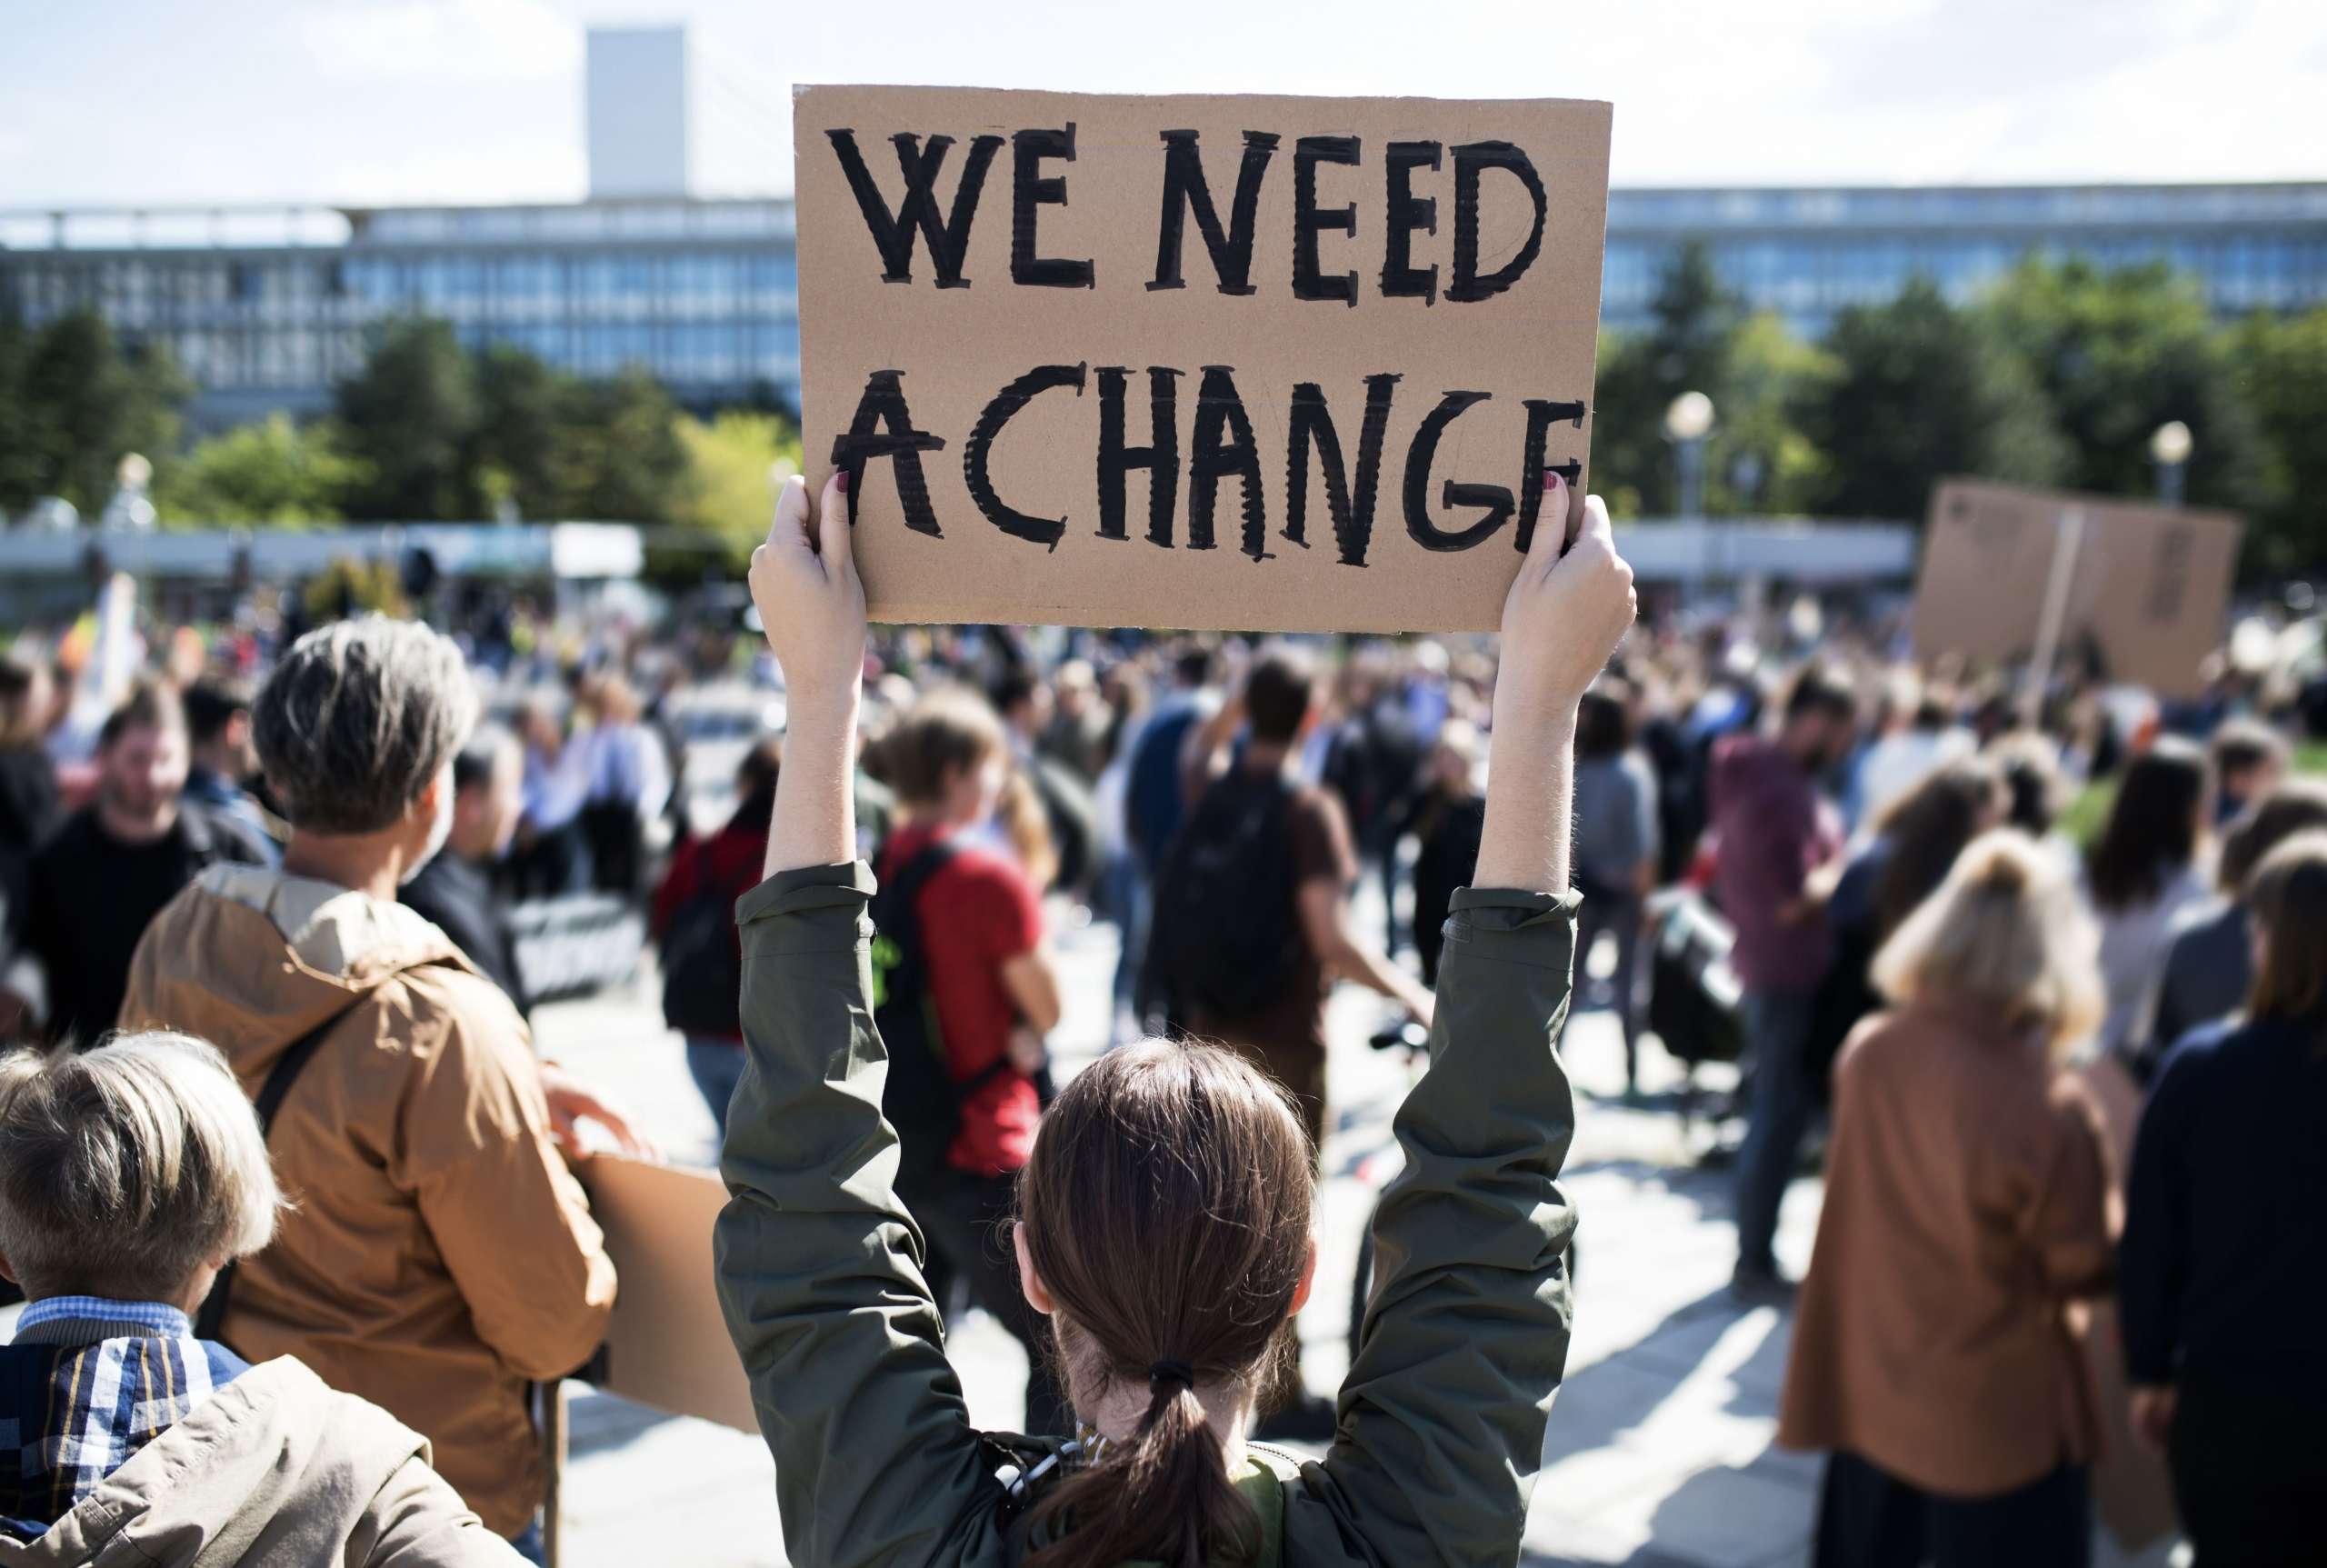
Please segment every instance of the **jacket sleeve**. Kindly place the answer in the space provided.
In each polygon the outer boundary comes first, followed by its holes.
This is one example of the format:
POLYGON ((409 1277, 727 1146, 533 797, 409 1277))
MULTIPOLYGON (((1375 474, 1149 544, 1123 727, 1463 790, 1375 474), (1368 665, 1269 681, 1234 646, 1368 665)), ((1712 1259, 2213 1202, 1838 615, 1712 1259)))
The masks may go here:
POLYGON ((2197 1078, 2204 1066, 2204 1051, 2185 1046, 2174 1052, 2162 1066, 2135 1137, 2126 1198, 2126 1221, 2118 1257, 2121 1330, 2128 1379, 2136 1385, 2171 1383, 2177 1379, 2181 1345, 2180 1309, 2187 1272, 2189 1223, 2184 1151, 2197 1078))
POLYGON ((1288 1560, 1350 1558, 1405 1565, 1516 1562, 1553 1394, 1563 1373, 1573 1309, 1563 1254, 1574 1226, 1574 1213, 1555 1183, 1574 1130, 1570 1086, 1553 1044, 1569 1006, 1577 897, 1463 889, 1453 900, 1428 1068, 1394 1120, 1406 1166, 1385 1192, 1374 1222, 1376 1280, 1359 1348, 1340 1394, 1338 1435, 1322 1463, 1303 1467, 1307 1485, 1288 1494, 1287 1531, 1303 1544, 1288 1560))
POLYGON ((718 1296, 751 1385, 758 1422, 773 1454, 787 1560, 802 1568, 1001 1562, 997 1483, 944 1350, 941 1320, 923 1277, 923 1238, 894 1188, 897 1144, 880 1110, 887 1061, 873 1017, 867 905, 874 881, 859 864, 792 870, 769 879, 738 901, 744 962, 740 1014, 748 1062, 730 1109, 721 1169, 732 1195, 714 1231, 718 1296))
POLYGON ((2048 1156, 2037 1177, 2024 1231, 2048 1288, 2062 1300, 2088 1298, 2107 1293, 2113 1271, 2112 1239, 2117 1228, 2106 1139, 2100 1109, 2078 1078, 2063 1074, 2055 1082, 2047 1109, 2052 1126, 2048 1156))
POLYGON ((456 1492, 420 1456, 410 1457, 392 1474, 366 1508, 363 1524, 370 1535, 370 1550, 360 1559, 363 1568, 523 1568, 524 1561, 508 1543, 486 1529, 456 1492))
POLYGON ((487 981, 463 971, 451 978, 460 988, 444 1038, 420 1065, 399 1124, 401 1174, 481 1337, 520 1377, 544 1379, 564 1375, 586 1363, 604 1336, 615 1294, 614 1271, 584 1193, 556 1148, 530 1038, 507 999, 487 981))

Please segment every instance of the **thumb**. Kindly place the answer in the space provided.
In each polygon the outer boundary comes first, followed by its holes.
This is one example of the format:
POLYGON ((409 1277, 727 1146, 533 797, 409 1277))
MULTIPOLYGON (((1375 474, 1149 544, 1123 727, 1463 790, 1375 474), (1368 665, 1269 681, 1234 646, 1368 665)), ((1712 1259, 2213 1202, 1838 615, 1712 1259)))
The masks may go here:
POLYGON ((1542 506, 1527 555, 1528 565, 1539 578, 1547 574, 1566 548, 1569 534, 1572 495, 1563 475, 1556 468, 1544 470, 1542 506))
POLYGON ((853 544, 848 499, 849 476, 846 468, 836 468, 826 483, 821 495, 816 539, 818 552, 829 574, 836 579, 852 567, 853 544))
POLYGON ((787 552, 808 544, 809 504, 804 481, 796 474, 788 478, 779 488, 768 544, 787 552))

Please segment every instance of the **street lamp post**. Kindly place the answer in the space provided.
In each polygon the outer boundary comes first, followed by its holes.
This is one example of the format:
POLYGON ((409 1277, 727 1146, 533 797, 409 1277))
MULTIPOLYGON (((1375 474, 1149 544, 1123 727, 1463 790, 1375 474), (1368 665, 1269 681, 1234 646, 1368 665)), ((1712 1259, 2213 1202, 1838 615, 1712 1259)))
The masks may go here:
POLYGON ((1679 514, 1684 519, 1699 518, 1703 513, 1704 442, 1714 423, 1714 408, 1711 399, 1703 392, 1689 390, 1673 398, 1664 417, 1664 432, 1675 446, 1680 494, 1679 514))
POLYGON ((2187 465, 2194 442, 2187 424, 2176 419, 2160 425, 2153 433, 2149 445, 2155 470, 2157 494, 2161 505, 2178 506, 2182 503, 2187 465))

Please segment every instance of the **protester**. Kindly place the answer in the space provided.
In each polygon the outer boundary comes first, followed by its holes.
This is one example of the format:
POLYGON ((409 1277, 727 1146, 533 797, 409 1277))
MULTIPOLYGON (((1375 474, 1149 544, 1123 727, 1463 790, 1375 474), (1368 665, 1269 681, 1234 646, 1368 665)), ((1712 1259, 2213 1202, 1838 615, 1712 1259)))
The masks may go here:
POLYGON ((1022 853, 1021 859, 1044 891, 1054 887, 1080 895, 1095 874, 1094 864, 1099 833, 1096 804, 1087 785, 1071 769, 1044 754, 1041 745, 1054 713, 1049 686, 1034 675, 1022 672, 1004 677, 994 688, 994 704, 1007 735, 1015 773, 1009 793, 1024 795, 1030 811, 1019 839, 1023 848, 1039 848, 1048 864, 1038 868, 1030 855, 1022 853), (1039 846, 1034 842, 1036 826, 1041 830, 1039 846))
POLYGON ((2176 916, 2157 980, 2154 1007, 2137 1066, 2146 1078, 2158 1061, 2192 1029, 2224 1018, 2242 1006, 2249 994, 2253 974, 2252 914, 2240 891, 2255 867, 2282 843, 2299 833, 2327 827, 2327 783, 2300 778, 2279 784, 2258 801, 2224 837, 2217 866, 2218 899, 2187 906, 2176 916))
POLYGON ((2265 855, 2242 890, 2255 928, 2255 979, 2243 1017, 2196 1034, 2168 1055, 2141 1123, 2127 1196, 2126 1231, 2120 1258, 2123 1343, 2137 1433, 2169 1455, 2180 1515, 2201 1567, 2327 1562, 2327 1439, 2318 1416, 2327 1399, 2327 1360, 2320 1353, 2315 1305, 2327 1287, 2327 833, 2307 831, 2265 855))
POLYGON ((1578 965, 1587 966, 1603 933, 1614 948, 1610 1000, 1623 1035, 1627 1094, 1637 1093, 1640 1012, 1637 958, 1643 924, 1644 898, 1653 889, 1660 855, 1657 781, 1645 757, 1635 748, 1630 693, 1620 686, 1603 686, 1585 694, 1578 714, 1573 787, 1576 824, 1574 884, 1585 899, 1579 911, 1578 965))
POLYGON ((1819 994, 1808 1059, 1815 1091, 1853 1029, 1882 1003, 1871 974, 1875 955, 1904 922, 1942 884, 1963 849, 1978 836, 2006 823, 2012 800, 2001 769, 1992 760, 1976 758, 1944 764, 1903 795, 1893 801, 1873 825, 1873 835, 1851 855, 1825 904, 1834 952, 1819 994))
POLYGON ((221 1272, 266 1247, 283 1208, 262 1128, 216 1051, 183 1034, 125 1034, 87 1053, 20 1051, 0 1059, 0 1268, 31 1301, 0 1357, 0 1423, 11 1434, 11 1462, 0 1470, 0 1563, 65 1565, 117 1562, 192 1568, 224 1561, 408 1568, 513 1563, 517 1560, 429 1465, 429 1443, 374 1403, 333 1389, 289 1355, 254 1365, 215 1339, 198 1338, 190 1317, 221 1272))
POLYGON ((688 1069, 716 1124, 724 1128, 727 1106, 744 1066, 743 1036, 737 1010, 741 982, 741 949, 734 916, 735 901, 761 879, 768 827, 781 762, 780 742, 764 738, 747 752, 737 771, 737 807, 716 834, 681 842, 654 894, 649 921, 660 951, 665 1022, 683 1034, 688 1069))
POLYGON ((2076 1568, 2090 1559, 2088 1470, 2101 1442, 2080 1352, 2062 1321, 2069 1302, 2104 1292, 2109 1282, 2108 1181, 2099 1112, 2060 1061, 2099 1019, 2098 941, 2066 868, 2027 836, 2004 829, 1972 844, 1939 891, 1906 920, 1875 960, 1876 983, 1896 1008, 1863 1028, 1838 1060, 1823 1204, 1811 1268, 1802 1288, 1782 1403, 1779 1443, 1828 1453, 1815 1557, 1822 1568, 2076 1568))
POLYGON ((646 826, 660 815, 671 794, 673 776, 662 740, 645 722, 635 689, 618 673, 598 676, 588 692, 594 722, 582 745, 587 792, 577 820, 589 846, 592 886, 627 899, 638 897, 645 888, 646 826))
POLYGON ((167 686, 150 682, 140 685, 105 720, 98 734, 96 798, 56 830, 33 858, 26 903, 27 945, 45 973, 49 1039, 87 1044, 115 1026, 135 951, 153 917, 203 870, 219 861, 262 864, 266 854, 247 832, 181 796, 188 767, 186 723, 180 701, 167 686))
POLYGON ((376 1402, 431 1440, 438 1466, 493 1531, 532 1553, 544 1487, 540 1449, 528 1412, 529 1383, 575 1370, 600 1343, 614 1300, 614 1275, 555 1132, 584 1114, 626 1138, 622 1118, 585 1088, 536 1062, 518 1012, 441 931, 394 901, 397 887, 443 845, 454 818, 453 757, 473 724, 476 701, 457 647, 429 626, 372 616, 322 626, 289 649, 257 697, 253 726, 265 776, 290 829, 283 867, 215 866, 162 912, 138 949, 121 1016, 125 1028, 174 1028, 215 1042, 255 1098, 270 1081, 288 1084, 269 1130, 281 1177, 301 1197, 270 1248, 238 1270, 218 1336, 246 1356, 296 1354, 329 1383, 376 1402))
POLYGON ((1843 849, 1839 815, 1821 793, 1820 780, 1849 753, 1857 710, 1853 689, 1838 674, 1813 665, 1797 677, 1775 735, 1736 734, 1716 743, 1711 777, 1712 830, 1717 838, 1716 887, 1722 910, 1736 929, 1730 962, 1743 989, 1742 1011, 1751 1082, 1748 1132, 1737 1162, 1736 1200, 1739 1253, 1733 1285, 1746 1294, 1782 1293, 1785 1288, 1773 1249, 1779 1212, 1812 1108, 1807 1061, 1817 994, 1831 958, 1833 934, 1811 882, 1843 849))
POLYGON ((258 762, 251 740, 251 697, 248 688, 238 681, 209 678, 195 682, 183 694, 189 738, 189 764, 184 794, 243 828, 245 838, 264 850, 266 864, 279 864, 279 853, 263 813, 245 785, 258 773, 258 762))
POLYGON ((2105 1054, 2122 1060, 2129 1055, 2152 1012, 2151 1001, 2176 916, 2206 897, 2204 856, 2212 793, 2209 767, 2203 752, 2187 741, 2164 735, 2127 765, 2102 833, 2086 860, 2086 891, 2102 924, 2101 960, 2108 1004, 2098 1041, 2105 1054))
POLYGON ((1554 1180, 1573 1131, 1569 1090, 1552 1044, 1566 1007, 1574 900, 1566 891, 1569 750, 1574 704, 1632 617, 1630 582, 1598 504, 1564 558, 1557 528, 1542 530, 1508 601, 1493 774, 1476 891, 1463 894, 1428 1074, 1397 1121, 1409 1164, 1375 1220, 1385 1275, 1343 1394, 1341 1423, 1322 1461, 1301 1467, 1244 1443, 1255 1388, 1309 1287, 1313 1183, 1301 1126, 1259 1074, 1228 1054, 1158 1041, 1111 1054, 1069 1085, 1035 1141, 1015 1235, 1026 1296, 1056 1322, 1077 1413, 1094 1435, 1065 1444, 987 1437, 970 1428, 913 1248, 913 1217, 889 1183, 864 916, 871 884, 854 854, 846 770, 865 637, 863 592, 851 562, 842 478, 834 478, 814 534, 804 486, 788 485, 753 571, 754 592, 794 698, 765 883, 744 900, 746 1074, 722 1168, 735 1195, 719 1222, 720 1293, 773 1454, 789 1561, 798 1564, 919 1561, 1060 1568, 1271 1559, 1286 1565, 1515 1561, 1567 1339, 1567 1293, 1558 1262, 1573 1221, 1554 1180))
POLYGON ((522 800, 523 754, 514 736, 496 726, 480 725, 454 754, 453 824, 443 848, 398 888, 397 899, 442 930, 474 964, 506 995, 522 1015, 532 1006, 517 962, 514 931, 495 884, 496 873, 515 833, 522 800))
POLYGON ((1012 855, 979 840, 1011 773, 1007 743, 994 710, 972 692, 956 689, 934 692, 882 740, 878 767, 895 793, 900 818, 877 859, 884 885, 910 893, 884 936, 914 942, 921 962, 923 1015, 934 1019, 934 1038, 927 1043, 954 1090, 950 1137, 910 1123, 904 1129, 900 1183, 950 1276, 965 1283, 973 1303, 994 1317, 1026 1347, 1032 1366, 1026 1418, 1030 1431, 1069 1432, 1071 1421, 1051 1368, 1048 1333, 1024 1297, 994 1237, 1011 1213, 1015 1179, 1029 1155, 1041 1107, 1033 1075, 1040 1064, 1039 1038, 1056 1026, 1061 1014, 1060 984, 1044 930, 1039 887, 1012 855), (1035 1045, 1013 1044, 1022 1030, 1035 1045))
POLYGON ((21 1027, 29 1004, 45 1000, 35 961, 24 951, 34 852, 63 818, 54 763, 43 744, 53 699, 50 680, 44 665, 12 655, 0 661, 0 1043, 12 1038, 21 1027))
POLYGON ((1444 927, 1456 891, 1471 884, 1483 823, 1484 801, 1478 784, 1480 745, 1475 731, 1467 720, 1451 719, 1441 730, 1427 769, 1424 786, 1399 833, 1413 836, 1417 848, 1411 875, 1414 937, 1424 987, 1434 987, 1444 943, 1444 927))
POLYGON ((1954 711, 1944 694, 1910 674, 1894 674, 1884 694, 1895 727, 1888 727, 1860 754, 1853 776, 1853 822, 1874 823, 1941 766, 1968 755, 1976 747, 1973 734, 1956 724, 1954 711))
POLYGON ((2283 778, 2288 762, 2288 747, 2283 736, 2267 724, 2252 718, 2233 718, 2222 724, 2209 740, 2207 750, 2216 790, 2214 825, 2226 826, 2246 814, 2252 805, 2272 791, 2283 778))
POLYGON ((591 846, 580 817, 590 789, 588 747, 579 739, 568 739, 550 701, 539 698, 526 705, 519 724, 524 749, 521 814, 513 877, 521 898, 547 898, 587 891, 592 883, 591 846))
POLYGON ((1083 659, 1069 659, 1061 664, 1055 675, 1054 713, 1041 734, 1038 750, 1045 756, 1070 770, 1086 790, 1094 788, 1111 756, 1114 712, 1103 699, 1092 664, 1083 659))
POLYGON ((1420 784, 1426 748, 1400 688, 1383 664, 1362 659, 1345 670, 1346 713, 1329 738, 1322 767, 1322 784, 1339 802, 1354 849, 1364 864, 1377 870, 1385 908, 1384 951, 1394 955, 1400 948, 1402 934, 1394 894, 1398 826, 1420 784))
POLYGON ((1166 1016, 1192 1035, 1230 1045, 1291 1093, 1315 1152, 1322 1149, 1326 1119, 1325 1009, 1333 980, 1347 977, 1392 1000, 1425 1024, 1431 1016, 1432 994, 1355 932, 1349 895, 1360 872, 1348 825, 1332 794, 1297 782, 1287 771, 1300 741, 1315 716, 1315 680, 1309 662, 1287 648, 1273 648, 1254 660, 1239 697, 1201 725, 1191 744, 1188 793, 1196 803, 1157 879, 1149 954, 1153 991, 1166 1001, 1166 1016), (1245 731, 1242 754, 1231 764, 1226 753, 1240 726, 1245 731))

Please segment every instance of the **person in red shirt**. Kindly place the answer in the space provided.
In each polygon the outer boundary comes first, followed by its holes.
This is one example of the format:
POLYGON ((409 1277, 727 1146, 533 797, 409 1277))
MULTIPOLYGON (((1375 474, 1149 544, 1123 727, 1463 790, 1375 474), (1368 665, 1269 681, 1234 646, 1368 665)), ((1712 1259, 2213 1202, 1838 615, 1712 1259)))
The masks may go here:
POLYGON ((874 766, 897 795, 899 820, 877 858, 880 877, 894 880, 932 842, 949 841, 954 853, 927 880, 914 901, 929 989, 949 1069, 957 1084, 972 1084, 960 1108, 960 1131, 941 1162, 905 1162, 940 1170, 928 1190, 904 1193, 939 1266, 966 1283, 972 1301, 996 1318, 1027 1348, 1031 1367, 1025 1424, 1031 1433, 1072 1433, 1073 1415, 1055 1377, 1046 1322, 1026 1302, 1003 1227, 1014 1214, 1015 1176, 1031 1152, 1042 1104, 1032 1075, 1042 1064, 1041 1037, 1056 1025, 1062 1012, 1058 979, 1045 939, 1039 886, 990 827, 1011 773, 1010 754, 999 718, 983 699, 967 691, 943 691, 926 698, 880 742, 874 766))
POLYGON ((739 805, 721 829, 706 837, 688 837, 678 845, 650 904, 650 927, 663 952, 667 978, 685 992, 689 1009, 717 1008, 717 1019, 685 1017, 668 1020, 684 1034, 687 1066, 714 1120, 724 1129, 727 1104, 740 1078, 744 1059, 736 987, 696 982, 695 976, 669 974, 680 944, 700 940, 721 939, 732 947, 732 972, 740 978, 740 940, 732 918, 733 903, 761 879, 780 764, 780 743, 769 738, 754 746, 739 764, 736 784, 739 805))

